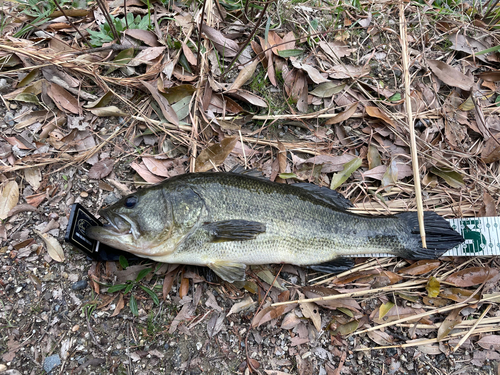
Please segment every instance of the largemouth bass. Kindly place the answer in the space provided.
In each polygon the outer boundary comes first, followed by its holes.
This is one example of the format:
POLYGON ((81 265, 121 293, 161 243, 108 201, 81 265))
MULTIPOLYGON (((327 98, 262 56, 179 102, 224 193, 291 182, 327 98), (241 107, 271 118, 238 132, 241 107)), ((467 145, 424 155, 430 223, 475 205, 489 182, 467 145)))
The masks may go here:
POLYGON ((228 283, 245 279, 246 266, 273 263, 287 263, 302 266, 324 264, 346 255, 388 253, 408 259, 434 259, 464 241, 461 235, 453 230, 448 222, 433 212, 425 212, 425 227, 427 238, 427 248, 422 248, 416 212, 408 212, 392 216, 363 216, 347 211, 353 204, 337 192, 308 183, 281 184, 247 174, 235 173, 196 173, 176 176, 154 186, 140 190, 99 212, 109 222, 108 226, 92 226, 86 231, 89 237, 121 250, 160 262, 207 266, 228 283))

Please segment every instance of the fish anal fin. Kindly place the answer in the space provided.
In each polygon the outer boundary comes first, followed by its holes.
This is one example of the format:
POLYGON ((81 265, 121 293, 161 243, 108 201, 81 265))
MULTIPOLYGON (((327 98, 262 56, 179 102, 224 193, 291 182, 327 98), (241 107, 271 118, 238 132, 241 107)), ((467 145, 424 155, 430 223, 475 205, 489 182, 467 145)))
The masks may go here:
POLYGON ((228 220, 204 224, 203 228, 210 234, 212 242, 235 241, 243 241, 255 239, 260 234, 266 232, 266 225, 259 222, 243 220, 228 220))
POLYGON ((315 265, 310 265, 306 267, 316 271, 326 273, 338 273, 346 271, 354 267, 355 263, 353 258, 345 257, 340 257, 330 261, 315 265))
POLYGON ((208 267, 213 271, 221 278, 226 281, 232 283, 236 281, 244 281, 245 277, 246 265, 242 263, 233 262, 227 261, 215 261, 207 264, 208 267))
POLYGON ((334 190, 330 189, 326 187, 322 187, 309 183, 297 183, 295 184, 291 185, 305 190, 317 199, 326 203, 332 205, 338 209, 345 210, 354 206, 351 201, 350 201, 341 194, 334 190))

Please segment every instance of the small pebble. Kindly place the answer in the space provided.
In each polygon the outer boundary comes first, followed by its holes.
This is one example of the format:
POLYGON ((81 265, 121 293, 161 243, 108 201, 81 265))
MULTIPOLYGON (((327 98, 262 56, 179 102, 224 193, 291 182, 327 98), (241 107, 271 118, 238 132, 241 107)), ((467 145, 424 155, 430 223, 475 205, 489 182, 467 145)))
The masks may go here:
POLYGON ((9 88, 10 90, 10 85, 8 83, 6 79, 2 78, 1 80, 0 78, 0 91, 2 92, 6 92, 9 88))
POLYGON ((10 126, 14 126, 15 125, 15 121, 13 119, 14 117, 12 113, 10 112, 6 112, 4 119, 5 123, 10 126))
POLYGON ((10 103, 10 109, 17 109, 18 107, 19 106, 15 103, 10 103))
POLYGON ((45 358, 44 364, 43 365, 43 369, 48 373, 49 373, 56 367, 62 364, 59 356, 60 355, 56 354, 45 358))
POLYGON ((77 332, 79 330, 80 326, 77 324, 73 326, 71 330, 73 331, 71 332, 77 332))
POLYGON ((72 284, 71 289, 75 291, 83 290, 83 289, 87 288, 88 283, 87 280, 80 280, 72 284))
POLYGON ((22 375, 21 372, 15 369, 9 369, 11 370, 7 370, 3 372, 2 371, 2 375, 22 375))
POLYGON ((80 193, 80 196, 83 198, 87 198, 89 194, 86 192, 84 191, 80 193))

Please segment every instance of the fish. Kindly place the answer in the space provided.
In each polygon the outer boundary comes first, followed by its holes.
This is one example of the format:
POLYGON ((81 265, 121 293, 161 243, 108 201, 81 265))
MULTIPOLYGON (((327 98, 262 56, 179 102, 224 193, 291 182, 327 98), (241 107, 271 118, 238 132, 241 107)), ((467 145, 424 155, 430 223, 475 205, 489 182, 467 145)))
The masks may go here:
POLYGON ((278 263, 284 263, 307 267, 323 272, 352 267, 352 259, 347 256, 386 253, 408 259, 435 259, 464 241, 463 237, 451 227, 447 220, 432 211, 424 213, 427 248, 422 247, 417 214, 411 211, 389 216, 376 216, 362 215, 349 211, 353 203, 336 191, 309 183, 284 184, 273 182, 254 173, 235 170, 230 172, 189 173, 172 177, 159 184, 139 190, 98 212, 109 224, 102 226, 92 226, 87 229, 87 236, 117 249, 159 262, 210 267, 223 280, 230 282, 245 280, 247 266, 278 263))

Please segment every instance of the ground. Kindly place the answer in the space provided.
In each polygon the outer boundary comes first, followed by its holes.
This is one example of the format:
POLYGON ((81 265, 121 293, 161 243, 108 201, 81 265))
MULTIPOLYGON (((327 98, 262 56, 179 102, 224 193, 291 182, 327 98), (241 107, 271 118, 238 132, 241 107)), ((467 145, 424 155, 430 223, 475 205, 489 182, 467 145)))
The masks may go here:
POLYGON ((497 11, 480 4, 411 1, 402 5, 395 2, 214 2, 119 2, 79 4, 50 2, 7 2, 2 10, 0 48, 0 133, 0 240, 0 373, 11 374, 326 374, 499 374, 499 264, 496 257, 446 257, 418 262, 396 258, 356 258, 356 267, 336 277, 326 277, 314 271, 290 265, 270 265, 248 269, 246 282, 226 283, 204 268, 159 264, 144 260, 96 261, 64 240, 72 204, 79 203, 93 214, 131 192, 182 173, 230 170, 236 165, 257 169, 267 178, 282 183, 309 182, 342 192, 355 206, 354 211, 363 214, 394 214, 409 210, 432 210, 447 218, 497 217, 500 200, 500 120, 496 112, 499 95, 497 11), (117 36, 104 24, 107 12, 113 13, 117 36), (415 181, 412 167, 418 160, 421 182, 415 181), (419 203, 416 186, 422 186, 423 204, 419 203), (292 302, 326 296, 324 301, 292 302), (202 5, 205 23, 199 34, 202 5), (411 146, 417 149, 417 159, 410 152, 411 146), (135 15, 125 22, 123 13, 135 15))

